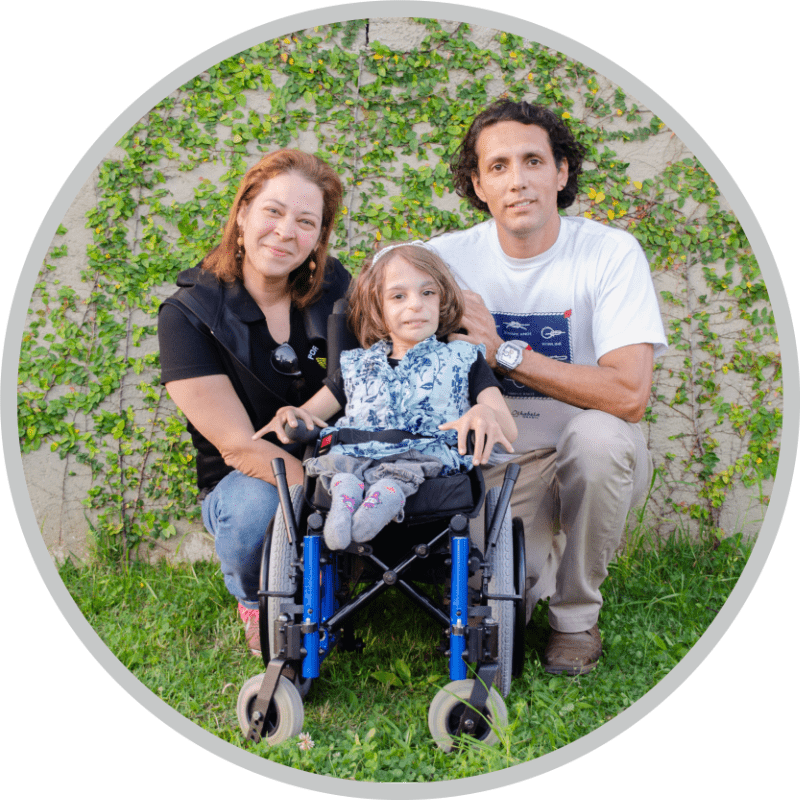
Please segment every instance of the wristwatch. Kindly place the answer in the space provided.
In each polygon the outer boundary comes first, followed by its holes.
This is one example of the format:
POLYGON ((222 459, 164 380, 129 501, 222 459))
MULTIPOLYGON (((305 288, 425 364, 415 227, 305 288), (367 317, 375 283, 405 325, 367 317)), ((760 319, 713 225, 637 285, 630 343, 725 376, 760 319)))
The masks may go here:
POLYGON ((495 358, 497 365, 497 370, 504 376, 519 366, 523 359, 523 352, 527 349, 532 349, 526 342, 518 340, 511 340, 502 343, 496 351, 495 358))

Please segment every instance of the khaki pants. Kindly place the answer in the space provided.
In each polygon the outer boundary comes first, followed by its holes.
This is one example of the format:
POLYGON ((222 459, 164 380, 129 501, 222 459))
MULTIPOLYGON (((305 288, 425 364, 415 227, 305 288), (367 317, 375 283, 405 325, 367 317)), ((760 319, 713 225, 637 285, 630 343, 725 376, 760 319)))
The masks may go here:
MULTIPOLYGON (((652 463, 640 427, 598 410, 588 410, 576 415, 565 428, 555 448, 532 451, 512 459, 522 467, 512 497, 512 516, 521 518, 524 524, 527 578, 526 593, 528 619, 538 600, 549 597, 549 620, 552 628, 567 633, 588 630, 597 622, 602 601, 600 587, 607 574, 607 566, 621 540, 628 511, 645 499, 652 476, 652 463)), ((502 483, 507 463, 483 469, 487 490, 502 483)), ((483 530, 482 514, 478 521, 483 530)))

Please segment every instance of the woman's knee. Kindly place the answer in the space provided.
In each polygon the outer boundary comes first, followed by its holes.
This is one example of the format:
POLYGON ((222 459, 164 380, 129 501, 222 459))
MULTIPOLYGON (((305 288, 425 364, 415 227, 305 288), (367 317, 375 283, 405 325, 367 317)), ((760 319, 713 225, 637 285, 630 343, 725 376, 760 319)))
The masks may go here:
POLYGON ((277 488, 264 481, 233 471, 220 482, 204 501, 204 522, 216 539, 219 548, 220 539, 238 542, 246 548, 250 544, 253 548, 260 544, 267 526, 276 512, 279 502, 277 488))

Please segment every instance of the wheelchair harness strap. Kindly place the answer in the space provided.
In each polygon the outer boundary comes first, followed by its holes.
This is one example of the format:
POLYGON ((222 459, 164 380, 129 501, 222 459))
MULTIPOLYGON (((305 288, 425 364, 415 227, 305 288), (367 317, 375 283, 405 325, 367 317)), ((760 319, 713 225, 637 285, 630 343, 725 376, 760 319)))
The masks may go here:
POLYGON ((401 430, 367 431, 346 428, 337 430, 323 437, 319 444, 317 455, 325 455, 334 444, 359 444, 372 441, 386 442, 394 444, 411 439, 431 438, 423 435, 401 430))

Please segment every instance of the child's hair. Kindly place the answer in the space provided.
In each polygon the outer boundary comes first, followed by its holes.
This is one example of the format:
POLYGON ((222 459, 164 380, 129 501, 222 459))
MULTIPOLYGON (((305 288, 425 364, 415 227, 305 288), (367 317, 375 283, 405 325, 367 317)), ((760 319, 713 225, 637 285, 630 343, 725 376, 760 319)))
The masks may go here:
POLYGON ((421 243, 410 243, 385 247, 364 265, 352 286, 349 299, 348 322, 363 348, 390 337, 383 320, 383 284, 387 266, 395 256, 401 256, 416 268, 433 278, 440 292, 440 316, 436 337, 443 338, 459 329, 464 311, 464 302, 462 293, 445 263, 438 254, 421 243), (391 248, 391 255, 385 252, 391 248))

